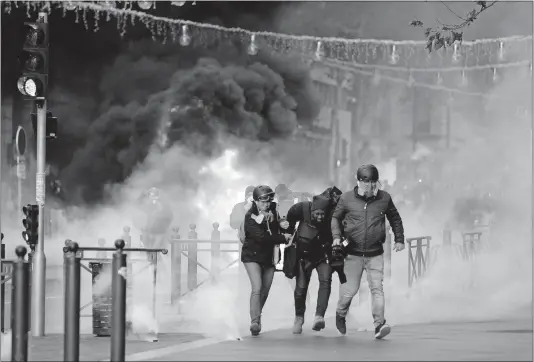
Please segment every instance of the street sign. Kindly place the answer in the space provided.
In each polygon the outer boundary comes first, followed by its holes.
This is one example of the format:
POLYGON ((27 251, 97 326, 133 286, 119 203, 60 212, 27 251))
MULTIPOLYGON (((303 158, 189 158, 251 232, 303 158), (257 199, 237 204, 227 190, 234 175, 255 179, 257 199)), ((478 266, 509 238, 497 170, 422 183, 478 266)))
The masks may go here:
POLYGON ((24 156, 26 149, 26 133, 23 127, 22 126, 18 126, 16 133, 15 142, 15 148, 16 156, 20 156, 18 157, 24 156))

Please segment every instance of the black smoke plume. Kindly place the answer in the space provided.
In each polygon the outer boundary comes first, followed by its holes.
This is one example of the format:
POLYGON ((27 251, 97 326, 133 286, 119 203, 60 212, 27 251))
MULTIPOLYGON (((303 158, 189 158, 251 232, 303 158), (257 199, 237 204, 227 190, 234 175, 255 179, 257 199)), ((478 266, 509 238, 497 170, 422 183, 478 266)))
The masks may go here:
POLYGON ((319 107, 307 68, 294 59, 267 54, 250 57, 241 47, 232 45, 210 50, 160 45, 143 41, 133 45, 115 60, 114 64, 102 74, 99 90, 101 100, 96 119, 85 127, 70 125, 78 131, 77 138, 81 140, 71 159, 61 172, 61 179, 67 190, 69 202, 92 203, 104 199, 106 185, 122 183, 145 158, 154 144, 164 147, 180 144, 195 153, 209 157, 216 156, 222 151, 221 135, 228 135, 240 139, 264 142, 291 137, 298 125, 307 125, 318 115, 319 107), (164 144, 162 134, 168 135, 164 144))

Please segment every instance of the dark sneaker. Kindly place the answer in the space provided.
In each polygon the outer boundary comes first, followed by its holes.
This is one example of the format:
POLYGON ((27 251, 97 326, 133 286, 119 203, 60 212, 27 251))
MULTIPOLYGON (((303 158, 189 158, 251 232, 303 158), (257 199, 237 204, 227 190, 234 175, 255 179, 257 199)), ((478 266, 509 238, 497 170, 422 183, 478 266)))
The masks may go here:
POLYGON ((346 334, 346 319, 338 314, 336 314, 336 327, 341 334, 344 335, 346 334))
POLYGON ((389 333, 390 335, 391 330, 390 326, 384 321, 384 322, 375 328, 375 338, 378 339, 382 339, 388 335, 389 333))
POLYGON ((292 330, 293 334, 301 334, 302 332, 302 327, 304 323, 304 317, 302 316, 296 316, 294 322, 293 328, 292 330))
POLYGON ((261 330, 261 327, 259 323, 257 322, 252 322, 250 326, 250 331, 252 336, 258 336, 261 330))
POLYGON ((315 316, 315 317, 312 329, 315 331, 319 331, 325 328, 325 322, 324 317, 320 316, 315 316))

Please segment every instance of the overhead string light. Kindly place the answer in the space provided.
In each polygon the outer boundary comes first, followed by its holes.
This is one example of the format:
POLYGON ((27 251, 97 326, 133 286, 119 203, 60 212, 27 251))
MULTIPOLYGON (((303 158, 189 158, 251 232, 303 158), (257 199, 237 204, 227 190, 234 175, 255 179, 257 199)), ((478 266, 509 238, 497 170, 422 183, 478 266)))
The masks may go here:
POLYGON ((65 3, 64 8, 69 11, 72 11, 77 9, 77 5, 76 2, 72 1, 68 1, 66 2, 65 3))
POLYGON ((325 52, 323 42, 321 41, 317 41, 316 49, 315 54, 315 58, 318 62, 319 61, 323 60, 325 56, 325 52))
POLYGON ((256 38, 255 34, 252 34, 251 36, 249 45, 247 51, 249 55, 256 55, 258 52, 258 47, 256 43, 256 38))
POLYGON ((453 63, 458 64, 461 59, 461 55, 459 49, 459 47, 457 43, 454 43, 453 46, 453 52, 452 59, 453 63))
POLYGON ((191 41, 191 37, 189 33, 189 29, 188 25, 182 25, 181 30, 181 34, 179 40, 180 45, 182 46, 186 46, 190 45, 191 41))
POLYGON ((389 63, 393 65, 397 64, 397 61, 398 63, 400 57, 398 53, 397 52, 396 45, 392 45, 391 55, 390 56, 389 63))
POLYGON ((137 4, 140 9, 144 10, 148 10, 152 8, 153 2, 151 1, 137 1, 137 4))
POLYGON ((499 61, 501 61, 505 60, 505 54, 504 43, 503 41, 499 41, 499 45, 498 56, 499 61))

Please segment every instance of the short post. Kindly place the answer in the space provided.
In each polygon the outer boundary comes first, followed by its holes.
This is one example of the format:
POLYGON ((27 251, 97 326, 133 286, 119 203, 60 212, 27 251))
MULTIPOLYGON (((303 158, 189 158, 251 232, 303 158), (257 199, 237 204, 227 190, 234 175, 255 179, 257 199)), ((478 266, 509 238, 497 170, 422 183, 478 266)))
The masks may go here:
POLYGON ((23 259, 27 253, 26 247, 22 246, 18 246, 15 251, 17 259, 13 264, 12 301, 11 326, 12 324, 12 360, 17 362, 28 361, 28 343, 29 321, 28 317, 29 303, 29 263, 23 259))
POLYGON ((117 250, 113 255, 112 268, 112 311, 111 334, 111 349, 110 362, 120 362, 125 361, 125 349, 126 327, 126 282, 127 268, 126 255, 122 251, 125 245, 124 240, 120 239, 115 241, 115 246, 117 250))
POLYGON ((147 257, 150 267, 152 270, 152 312, 154 319, 156 316, 156 303, 157 275, 158 253, 156 252, 147 252, 147 257))
POLYGON ((187 251, 188 259, 188 266, 187 283, 189 291, 196 289, 198 284, 197 279, 197 267, 198 249, 197 238, 196 225, 192 223, 189 225, 190 229, 188 236, 189 241, 188 244, 188 253, 187 251))
POLYGON ((177 227, 172 229, 171 244, 171 303, 173 304, 177 302, 181 295, 181 271, 182 265, 181 261, 182 257, 182 245, 183 245, 180 241, 179 228, 177 227))
POLYGON ((219 223, 215 222, 212 225, 213 229, 211 235, 211 269, 210 267, 211 272, 211 276, 212 282, 215 282, 220 273, 221 255, 220 233, 219 227, 219 223))
MULTIPOLYGON (((130 232, 131 230, 129 226, 125 226, 123 229, 123 233, 122 238, 125 242, 125 248, 131 248, 132 246, 131 240, 131 236, 130 232)), ((131 254, 127 254, 127 278, 131 278, 128 280, 132 280, 133 270, 133 264, 131 261, 131 254)), ((127 283, 127 306, 132 304, 130 304, 130 302, 133 298, 133 283, 127 283)))
POLYGON ((79 362, 80 330, 80 290, 81 278, 80 280, 81 261, 77 254, 79 246, 77 242, 72 242, 66 248, 64 255, 64 275, 65 279, 64 300, 64 361, 79 362))
POLYGON ((3 233, 1 234, 2 238, 1 251, 2 266, 2 270, 0 270, 1 274, 0 296, 1 310, 1 316, 0 327, 2 333, 4 332, 5 324, 4 320, 5 312, 5 276, 6 270, 5 265, 3 262, 5 259, 5 244, 3 244, 3 233))

